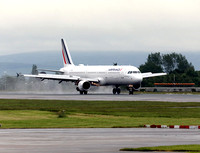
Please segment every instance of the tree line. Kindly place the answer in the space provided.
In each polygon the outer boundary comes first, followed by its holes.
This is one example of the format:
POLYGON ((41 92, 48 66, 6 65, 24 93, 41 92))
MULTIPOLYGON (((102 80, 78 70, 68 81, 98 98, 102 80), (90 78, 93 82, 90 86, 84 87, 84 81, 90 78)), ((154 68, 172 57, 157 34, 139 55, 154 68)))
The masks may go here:
POLYGON ((195 70, 194 65, 193 67, 192 63, 189 63, 185 56, 179 53, 180 54, 173 52, 174 53, 162 54, 159 52, 155 52, 157 53, 152 53, 148 55, 147 60, 144 64, 140 65, 139 68, 142 73, 147 72, 151 72, 156 73, 165 72, 169 74, 165 76, 152 78, 146 79, 142 82, 142 86, 154 86, 154 83, 195 83, 196 86, 199 86, 200 76, 200 72, 195 70))

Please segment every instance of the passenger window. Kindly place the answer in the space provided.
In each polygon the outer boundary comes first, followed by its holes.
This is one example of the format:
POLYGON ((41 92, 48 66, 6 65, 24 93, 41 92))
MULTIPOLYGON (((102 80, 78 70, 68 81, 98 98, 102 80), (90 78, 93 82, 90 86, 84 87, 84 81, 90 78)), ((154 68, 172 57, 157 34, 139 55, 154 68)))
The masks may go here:
POLYGON ((137 74, 138 73, 139 75, 140 71, 128 71, 128 74, 133 74, 131 73, 137 74))

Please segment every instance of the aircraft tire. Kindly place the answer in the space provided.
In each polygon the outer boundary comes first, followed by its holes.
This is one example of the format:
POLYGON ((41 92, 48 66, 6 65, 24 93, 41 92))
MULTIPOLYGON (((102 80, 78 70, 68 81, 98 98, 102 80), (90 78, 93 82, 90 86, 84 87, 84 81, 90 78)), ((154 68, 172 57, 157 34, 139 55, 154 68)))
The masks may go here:
POLYGON ((120 88, 116 88, 116 93, 119 95, 121 93, 121 89, 120 88))
POLYGON ((113 94, 115 95, 117 91, 117 89, 115 88, 113 88, 113 94))
POLYGON ((88 91, 83 91, 84 94, 87 95, 88 91))
POLYGON ((83 95, 83 91, 80 91, 80 95, 83 95))
POLYGON ((130 90, 129 93, 129 95, 133 95, 133 90, 130 90))

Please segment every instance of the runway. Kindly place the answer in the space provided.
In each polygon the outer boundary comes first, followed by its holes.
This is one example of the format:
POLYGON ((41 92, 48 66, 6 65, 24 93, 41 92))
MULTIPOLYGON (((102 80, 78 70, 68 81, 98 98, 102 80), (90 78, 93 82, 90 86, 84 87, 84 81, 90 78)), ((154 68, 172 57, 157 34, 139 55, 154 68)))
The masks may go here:
POLYGON ((40 152, 47 153, 65 153, 63 152, 72 153, 118 153, 116 152, 124 153, 118 150, 125 147, 131 147, 154 146, 167 145, 190 144, 199 144, 200 142, 199 130, 189 129, 156 129, 134 128, 91 128, 84 129, 0 129, 0 152, 9 153, 19 153, 23 152, 36 153, 40 152))
POLYGON ((11 93, 5 92, 7 93, 0 93, 0 99, 35 99, 54 100, 80 100, 99 101, 160 101, 179 102, 200 102, 200 95, 196 94, 139 94, 135 93, 134 95, 122 94, 118 95, 106 94, 105 93, 101 94, 102 93, 95 94, 91 93, 87 95, 79 95, 78 93, 66 94, 45 94, 39 93, 35 94, 29 93, 11 93))

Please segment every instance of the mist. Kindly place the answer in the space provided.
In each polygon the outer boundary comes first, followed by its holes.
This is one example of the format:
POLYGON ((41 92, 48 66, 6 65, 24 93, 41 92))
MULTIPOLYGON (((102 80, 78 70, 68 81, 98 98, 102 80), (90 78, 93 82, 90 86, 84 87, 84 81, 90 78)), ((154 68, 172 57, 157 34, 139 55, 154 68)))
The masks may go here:
MULTIPOLYGON (((39 94, 79 94, 79 93, 76 89, 76 85, 72 82, 68 82, 62 81, 64 82, 59 83, 59 81, 50 80, 46 80, 42 81, 39 79, 32 78, 16 77, 5 75, 0 78, 0 91, 3 92, 12 92, 16 93, 39 94)), ((104 86, 100 87, 92 86, 89 91, 89 93, 111 93, 112 91, 112 86, 104 86)))

